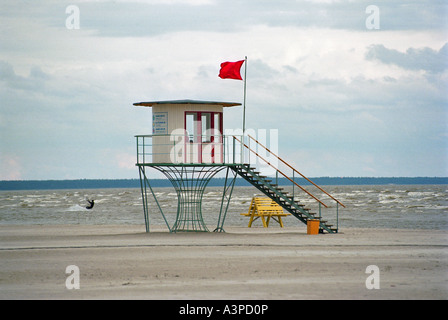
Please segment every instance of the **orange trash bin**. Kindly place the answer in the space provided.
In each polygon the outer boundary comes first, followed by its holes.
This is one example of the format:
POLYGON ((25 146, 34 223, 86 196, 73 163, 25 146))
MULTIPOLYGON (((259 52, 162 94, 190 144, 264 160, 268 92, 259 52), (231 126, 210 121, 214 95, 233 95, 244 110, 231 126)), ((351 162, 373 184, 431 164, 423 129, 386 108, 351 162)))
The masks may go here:
POLYGON ((319 232, 319 230, 320 220, 314 219, 309 219, 307 222, 307 234, 318 234, 319 232))

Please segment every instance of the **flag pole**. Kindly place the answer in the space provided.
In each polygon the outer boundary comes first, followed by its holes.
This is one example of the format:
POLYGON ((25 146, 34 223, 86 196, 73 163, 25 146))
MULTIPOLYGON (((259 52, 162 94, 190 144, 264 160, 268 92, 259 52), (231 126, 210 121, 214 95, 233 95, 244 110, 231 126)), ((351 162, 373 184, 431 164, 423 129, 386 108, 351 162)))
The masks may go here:
POLYGON ((244 83, 244 92, 243 109, 243 136, 245 133, 245 118, 246 100, 246 78, 247 72, 247 56, 245 56, 245 66, 244 83))

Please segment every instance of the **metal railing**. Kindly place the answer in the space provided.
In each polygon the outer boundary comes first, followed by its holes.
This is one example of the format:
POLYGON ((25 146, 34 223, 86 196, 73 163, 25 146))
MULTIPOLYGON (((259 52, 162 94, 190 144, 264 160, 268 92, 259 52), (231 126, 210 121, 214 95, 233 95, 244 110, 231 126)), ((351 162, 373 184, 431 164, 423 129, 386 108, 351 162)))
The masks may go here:
POLYGON ((172 164, 240 164, 245 162, 249 158, 248 154, 243 145, 235 140, 233 135, 196 135, 196 136, 184 134, 165 134, 159 135, 136 135, 137 155, 137 164, 153 164, 157 163, 172 164))
POLYGON ((275 184, 279 185, 279 174, 288 181, 292 183, 292 199, 294 199, 296 194, 295 189, 297 187, 304 192, 318 203, 318 208, 319 218, 322 218, 322 206, 326 208, 330 207, 314 194, 309 191, 297 183, 296 179, 297 175, 303 178, 313 186, 319 190, 322 194, 327 196, 336 203, 336 229, 338 229, 339 215, 339 206, 345 207, 345 205, 301 173, 273 152, 250 135, 246 135, 249 139, 247 144, 241 140, 234 136, 234 139, 238 141, 238 143, 243 145, 247 150, 275 170, 275 184), (280 163, 287 169, 291 170, 289 175, 280 170, 280 163), (259 146, 263 150, 267 151, 267 156, 268 160, 261 156, 259 146), (271 160, 272 159, 278 160, 273 164, 271 160), (250 141, 253 141, 255 144, 250 145, 250 141))
MULTIPOLYGON (((287 176, 277 169, 278 173, 279 172, 300 188, 309 194, 309 192, 299 185, 294 181, 294 177, 295 173, 299 174, 299 175, 329 197, 333 200, 340 205, 345 208, 345 204, 344 206, 340 201, 336 199, 330 194, 312 181, 301 173, 277 155, 267 148, 262 144, 254 138, 252 136, 248 135, 249 138, 256 142, 256 143, 267 151, 279 160, 290 169, 292 170, 292 175, 293 179, 292 180, 287 176)), ((312 195, 310 193, 310 195, 323 205, 327 207, 326 205, 312 195)))

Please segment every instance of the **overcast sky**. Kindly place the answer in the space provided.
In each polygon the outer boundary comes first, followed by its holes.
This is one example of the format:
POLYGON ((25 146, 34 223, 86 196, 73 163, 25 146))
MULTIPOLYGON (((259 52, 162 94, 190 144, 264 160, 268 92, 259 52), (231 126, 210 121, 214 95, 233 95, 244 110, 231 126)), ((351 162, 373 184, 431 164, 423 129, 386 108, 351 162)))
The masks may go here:
MULTIPOLYGON (((134 134, 151 134, 151 108, 133 107, 134 102, 159 100, 190 99, 243 102, 243 82, 218 78, 220 62, 247 59, 247 129, 279 129, 279 155, 308 176, 448 176, 448 1, 321 0, 309 1, 157 0, 114 1, 98 0, 43 0, 37 1, 1 0, 0 5, 0 180, 123 178, 138 178, 134 134), (75 24, 74 13, 70 4, 79 9, 79 29, 75 24), (379 11, 365 11, 373 4, 379 11)), ((224 124, 226 128, 241 128, 242 107, 225 109, 224 124)))

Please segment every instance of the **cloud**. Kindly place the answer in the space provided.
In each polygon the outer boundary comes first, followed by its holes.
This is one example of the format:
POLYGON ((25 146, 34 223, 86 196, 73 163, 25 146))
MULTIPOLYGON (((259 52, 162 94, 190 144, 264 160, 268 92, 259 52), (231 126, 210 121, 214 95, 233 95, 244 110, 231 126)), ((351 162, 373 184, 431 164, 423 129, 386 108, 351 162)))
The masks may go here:
POLYGON ((114 151, 113 153, 115 154, 115 159, 119 168, 127 169, 131 170, 135 170, 135 167, 134 162, 136 161, 136 157, 134 153, 130 153, 118 152, 118 153, 114 151))
MULTIPOLYGON (((0 88, 1 104, 0 117, 1 153, 14 155, 10 167, 18 163, 22 179, 137 177, 134 165, 135 142, 133 135, 151 133, 151 109, 132 107, 133 102, 146 100, 193 99, 243 102, 243 82, 218 79, 219 64, 226 60, 238 60, 248 56, 247 107, 247 128, 279 129, 281 154, 286 160, 304 159, 298 150, 307 150, 306 157, 311 169, 303 168, 306 175, 368 175, 363 166, 374 168, 363 160, 375 159, 375 174, 393 173, 403 161, 408 161, 408 175, 430 172, 435 176, 447 173, 443 155, 429 168, 421 166, 428 154, 437 154, 446 149, 446 113, 448 72, 440 61, 446 54, 446 34, 441 23, 444 1, 424 9, 417 1, 378 3, 381 13, 381 30, 369 32, 365 27, 365 8, 372 2, 331 0, 313 1, 242 1, 202 0, 70 1, 28 1, 26 10, 15 1, 5 0, 0 11, 0 24, 5 31, 0 36, 0 88), (67 30, 65 8, 72 3, 80 8, 80 30, 67 30), (386 165, 385 158, 398 158, 394 168, 386 165), (424 148, 425 152, 408 157, 409 150, 424 148)), ((224 125, 228 128, 241 128, 242 107, 225 110, 224 125)))
MULTIPOLYGON (((365 10, 372 1, 313 1, 301 0, 257 1, 197 0, 149 0, 117 1, 107 0, 61 1, 52 0, 28 2, 25 10, 15 1, 4 0, 0 16, 4 22, 6 30, 11 30, 15 25, 12 17, 22 20, 22 27, 26 25, 28 30, 32 31, 34 21, 38 21, 52 27, 65 26, 65 20, 68 16, 65 11, 67 5, 77 5, 80 10, 80 29, 92 31, 100 36, 113 37, 149 37, 176 32, 207 30, 213 32, 232 33, 247 29, 255 25, 263 25, 271 27, 324 28, 346 30, 366 31, 365 22, 367 16, 365 10)), ((419 0, 413 0, 404 2, 398 1, 377 3, 381 16, 381 30, 430 30, 447 27, 446 19, 447 5, 445 1, 433 1, 430 6, 419 0)))
POLYGON ((22 165, 18 156, 9 154, 0 154, 0 180, 20 180, 22 177, 22 165))
POLYGON ((386 64, 393 64, 408 70, 423 70, 430 73, 441 73, 448 69, 448 43, 446 43, 439 51, 427 47, 419 48, 410 48, 405 51, 407 52, 401 52, 394 49, 387 49, 384 45, 380 44, 371 45, 366 52, 366 60, 377 60, 386 64))
MULTIPOLYGON (((277 1, 234 1, 217 0, 213 1, 175 1, 173 6, 159 1, 135 1, 131 2, 89 1, 80 4, 82 27, 94 30, 101 36, 144 37, 177 32, 206 30, 216 32, 238 32, 256 25, 263 25, 271 27, 326 28, 333 29, 365 31, 366 7, 372 3, 368 1, 291 1, 287 0, 277 1)), ((418 0, 398 4, 394 3, 383 3, 378 6, 381 13, 381 30, 412 30, 435 29, 447 24, 444 17, 447 6, 444 2, 436 2, 429 6, 423 4, 418 0)))
MULTIPOLYGON (((122 165, 123 161, 108 161, 99 168, 92 164, 102 161, 101 150, 113 146, 118 152, 134 145, 132 136, 143 129, 144 123, 139 110, 132 110, 132 99, 126 95, 117 94, 127 81, 117 81, 121 79, 120 71, 111 69, 93 72, 91 65, 87 64, 72 72, 55 71, 50 73, 43 71, 41 67, 31 65, 28 76, 18 75, 10 62, 0 61, 0 94, 2 98, 0 114, 0 155, 14 154, 14 157, 2 158, 2 175, 3 179, 27 178, 48 179, 62 177, 67 178, 108 176, 121 176, 120 169, 125 169, 122 165)), ((133 166, 133 161, 129 164, 133 166)))
POLYGON ((49 75, 45 74, 38 66, 32 66, 29 77, 24 77, 16 74, 12 65, 5 61, 0 60, 0 83, 2 83, 6 86, 12 89, 20 89, 28 91, 38 91, 42 90, 45 81, 49 79, 49 75))

